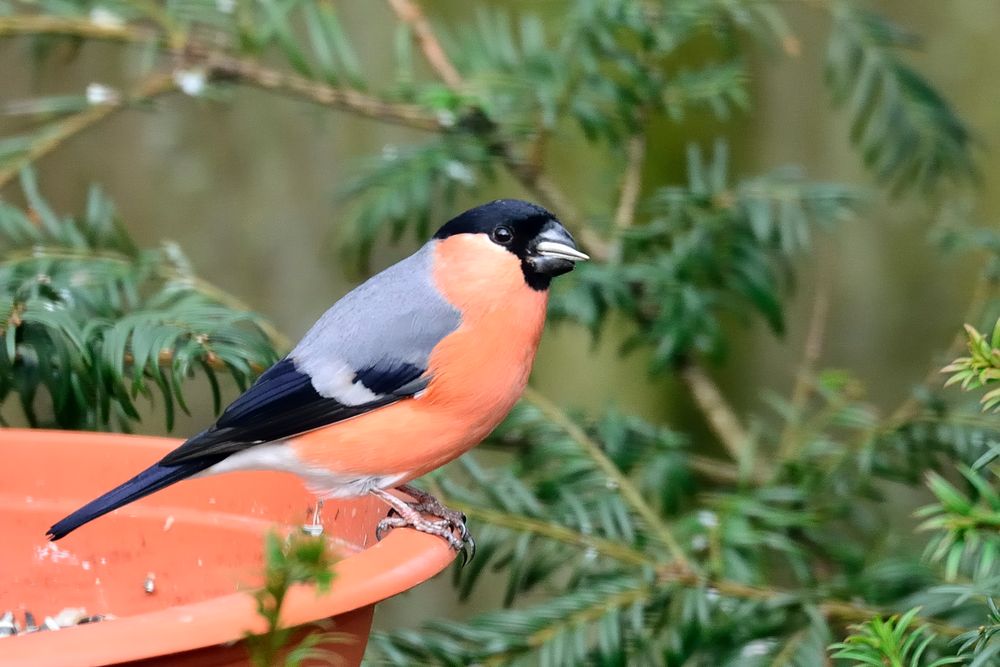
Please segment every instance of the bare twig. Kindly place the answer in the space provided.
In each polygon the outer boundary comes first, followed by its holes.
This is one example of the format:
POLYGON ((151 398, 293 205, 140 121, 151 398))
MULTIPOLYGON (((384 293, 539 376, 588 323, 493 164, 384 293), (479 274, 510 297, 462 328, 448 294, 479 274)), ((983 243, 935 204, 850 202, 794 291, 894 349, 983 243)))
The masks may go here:
POLYGON ((687 457, 689 464, 694 471, 716 482, 723 483, 735 483, 740 481, 742 476, 738 467, 726 462, 709 457, 692 454, 687 457))
POLYGON ((158 41, 163 37, 154 29, 132 24, 117 25, 101 23, 82 18, 66 18, 42 15, 0 16, 0 37, 19 35, 58 35, 80 37, 97 40, 138 43, 145 43, 158 41))
POLYGON ((632 482, 606 455, 598 443, 588 436, 584 430, 564 413, 560 408, 538 392, 529 387, 524 394, 524 398, 541 410, 550 420, 565 431, 595 463, 617 489, 624 499, 642 519, 654 537, 667 547, 676 566, 683 571, 694 571, 694 566, 689 560, 664 519, 649 505, 632 482))
POLYGON ((811 383, 811 376, 822 350, 828 316, 831 288, 828 264, 820 259, 817 277, 818 282, 803 351, 803 355, 798 371, 795 385, 791 396, 793 405, 801 406, 808 399, 811 383))
POLYGON ((683 366, 680 374, 712 430, 737 464, 746 463, 746 448, 749 442, 749 437, 739 420, 714 381, 698 363, 692 361, 683 366))
POLYGON ((794 454, 799 433, 797 418, 802 412, 810 396, 816 364, 821 353, 827 324, 831 287, 829 263, 820 257, 817 271, 817 285, 801 360, 798 367, 790 401, 792 417, 786 424, 780 437, 778 460, 783 461, 790 459, 794 454))
POLYGON ((10 181, 25 167, 55 150, 66 141, 133 103, 150 99, 175 89, 175 84, 171 75, 162 73, 152 75, 139 84, 130 94, 118 100, 93 106, 70 116, 57 123, 51 128, 22 155, 0 170, 0 189, 10 181))
POLYGON ((445 129, 436 117, 417 105, 391 103, 356 90, 331 86, 294 74, 283 72, 267 67, 252 59, 236 58, 217 52, 206 52, 193 59, 192 64, 204 66, 215 78, 229 78, 241 83, 305 100, 313 103, 365 117, 427 131, 440 131, 445 129))
MULTIPOLYGON (((642 168, 646 150, 646 139, 644 134, 638 133, 630 137, 626 145, 626 166, 622 180, 619 200, 614 217, 614 226, 619 234, 633 224, 641 186, 642 168)), ((613 253, 620 256, 621 246, 620 238, 615 244, 613 253)))
POLYGON ((443 81, 451 88, 459 88, 462 84, 462 77, 447 56, 441 44, 425 16, 420 6, 410 0, 388 0, 391 6, 401 21, 411 27, 429 64, 443 81))
POLYGON ((551 133, 549 128, 544 125, 541 113, 536 123, 536 131, 527 151, 527 163, 534 173, 538 173, 543 169, 546 156, 546 152, 551 133))

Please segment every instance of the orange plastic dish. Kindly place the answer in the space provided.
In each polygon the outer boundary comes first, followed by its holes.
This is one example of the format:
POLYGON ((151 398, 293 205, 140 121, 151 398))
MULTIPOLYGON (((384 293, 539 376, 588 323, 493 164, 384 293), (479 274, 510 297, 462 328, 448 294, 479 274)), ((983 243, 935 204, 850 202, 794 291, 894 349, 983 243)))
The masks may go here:
MULTIPOLYGON (((88 524, 57 543, 48 543, 44 532, 56 520, 155 461, 180 443, 174 439, 81 432, 0 429, 0 613, 13 609, 21 619, 27 609, 39 620, 69 607, 85 608, 88 614, 112 614, 114 619, 64 629, 0 638, 0 666, 63 667, 107 665, 246 665, 246 651, 239 643, 245 631, 263 629, 250 593, 260 580, 264 534, 274 526, 287 530, 305 523, 314 500, 295 476, 276 473, 236 473, 183 482, 88 524), (147 594, 143 583, 152 574, 156 591, 147 594)), ((374 604, 419 584, 443 570, 456 556, 443 540, 408 529, 392 530, 381 543, 374 540, 374 526, 387 510, 376 498, 327 503, 324 509, 325 533, 340 555, 332 590, 323 595, 304 585, 291 591, 283 609, 283 624, 296 626, 332 618, 335 632, 348 634, 348 642, 328 646, 350 665, 359 663, 369 635, 374 604)))

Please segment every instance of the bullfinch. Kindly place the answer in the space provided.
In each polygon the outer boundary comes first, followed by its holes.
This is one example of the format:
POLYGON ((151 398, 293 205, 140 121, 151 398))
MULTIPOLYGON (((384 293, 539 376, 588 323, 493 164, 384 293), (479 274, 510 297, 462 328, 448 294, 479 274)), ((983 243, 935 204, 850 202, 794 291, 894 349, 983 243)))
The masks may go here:
POLYGON ((298 474, 319 499, 312 523, 317 526, 322 499, 376 495, 394 510, 378 525, 378 537, 392 527, 407 526, 443 537, 458 551, 470 541, 463 516, 407 483, 451 461, 483 440, 506 417, 526 386, 543 327, 550 281, 588 258, 553 214, 539 206, 519 200, 497 200, 464 212, 448 222, 418 251, 356 287, 328 310, 285 358, 273 365, 208 428, 188 440, 157 463, 53 525, 47 536, 56 541, 89 521, 189 477, 245 470, 275 470, 298 474), (392 488, 404 492, 410 501, 389 492, 392 488))

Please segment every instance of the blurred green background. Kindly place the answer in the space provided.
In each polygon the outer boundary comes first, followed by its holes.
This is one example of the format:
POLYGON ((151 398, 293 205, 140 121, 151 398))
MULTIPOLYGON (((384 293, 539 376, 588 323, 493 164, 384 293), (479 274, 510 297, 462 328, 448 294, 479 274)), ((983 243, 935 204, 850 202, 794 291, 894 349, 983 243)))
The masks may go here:
MULTIPOLYGON (((140 245, 154 245, 164 238, 180 241, 201 276, 237 295, 296 339, 329 305, 357 282, 340 252, 342 212, 334 194, 363 158, 415 140, 416 133, 239 87, 226 104, 177 95, 156 101, 150 110, 130 110, 76 138, 37 165, 42 190, 57 211, 78 211, 90 183, 102 183, 140 245)), ((837 236, 817 238, 818 252, 804 261, 787 316, 788 334, 777 339, 762 325, 730 321, 734 336, 718 378, 739 412, 762 407, 762 389, 788 392, 799 359, 818 271, 827 271, 832 285, 827 336, 819 367, 849 368, 866 386, 872 401, 889 412, 925 373, 960 328, 975 266, 943 254, 929 243, 927 209, 896 203, 878 206, 840 228, 837 236)), ((647 156, 647 179, 682 182, 686 143, 697 141, 707 147, 722 131, 742 172, 759 172, 788 163, 803 164, 810 179, 870 183, 849 145, 845 117, 832 112, 821 78, 825 22, 804 3, 790 3, 788 15, 800 43, 800 55, 789 59, 755 48, 751 80, 752 112, 725 126, 707 117, 688 124, 689 132, 665 123, 651 133, 647 156)), ((870 4, 926 38, 914 64, 933 81, 969 123, 979 142, 984 185, 974 217, 987 223, 997 215, 1000 159, 993 149, 1000 132, 1000 81, 992 70, 1000 60, 1000 4, 990 0, 895 0, 870 4)), ((546 332, 532 382, 562 404, 586 410, 617 403, 640 414, 697 429, 700 423, 677 388, 662 380, 652 392, 644 379, 647 363, 638 354, 621 358, 613 332, 594 346, 586 334, 565 326, 546 332)), ((113 45, 88 44, 78 56, 55 54, 36 67, 27 65, 27 39, 0 40, 0 105, 46 94, 80 93, 91 82, 124 87, 121 50, 113 45)), ((572 132, 555 138, 552 171, 584 211, 617 188, 619 167, 572 132)), ((390 76, 393 18, 386 3, 357 1, 337 3, 371 80, 390 76)), ((455 597, 443 576, 404 597, 380 606, 376 623, 383 627, 414 623, 431 605, 443 612, 455 597)), ((467 8, 464 2, 427 2, 424 8, 435 23, 454 26, 467 8)), ((210 402, 191 400, 193 414, 179 421, 176 435, 192 434, 212 418, 210 402)), ((558 23, 563 2, 501 3, 531 9, 558 23)), ((378 248, 371 266, 380 268, 408 252, 412 246, 378 248)), ((524 196, 517 184, 500 179, 490 195, 524 196)), ((162 419, 145 421, 143 431, 162 432, 162 419)), ((480 599, 474 607, 495 607, 496 601, 480 599)), ((457 607, 450 615, 465 615, 469 607, 457 607)), ((17 199, 15 186, 2 194, 17 199)), ((0 124, 16 122, 0 114, 0 124)))

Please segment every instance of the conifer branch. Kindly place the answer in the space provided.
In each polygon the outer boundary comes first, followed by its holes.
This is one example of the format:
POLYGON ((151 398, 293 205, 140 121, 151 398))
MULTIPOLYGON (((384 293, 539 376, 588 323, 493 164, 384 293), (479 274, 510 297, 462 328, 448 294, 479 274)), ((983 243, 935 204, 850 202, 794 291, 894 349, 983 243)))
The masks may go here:
MULTIPOLYGON (((580 533, 560 525, 527 517, 481 507, 448 497, 437 483, 431 483, 433 494, 445 500, 446 504, 480 521, 514 531, 531 533, 544 538, 593 550, 599 554, 621 562, 641 566, 648 566, 654 564, 645 554, 609 540, 580 533)), ((802 597, 800 592, 772 587, 756 586, 730 580, 706 578, 668 566, 658 568, 658 579, 661 583, 676 584, 688 587, 700 587, 717 590, 720 595, 738 599, 766 601, 802 597)), ((876 616, 887 616, 893 612, 858 603, 834 599, 826 599, 818 604, 822 613, 829 618, 850 622, 861 622, 876 616)), ((922 621, 950 636, 959 635, 964 629, 947 625, 933 619, 926 619, 922 621)))
MULTIPOLYGON (((668 567, 658 570, 659 581, 663 583, 674 583, 688 587, 704 587, 717 591, 721 596, 747 600, 770 601, 780 599, 800 599, 807 597, 801 592, 777 587, 759 586, 728 580, 703 579, 688 573, 678 573, 668 567)), ((864 604, 820 596, 821 600, 816 605, 824 617, 851 623, 862 622, 877 616, 886 617, 895 612, 864 604)), ((947 636, 956 636, 966 631, 966 629, 943 622, 937 619, 926 617, 918 617, 922 623, 947 636)))
POLYGON ((593 549, 596 553, 621 562, 639 566, 651 566, 656 563, 646 555, 623 544, 599 537, 582 533, 559 524, 483 507, 449 497, 437 482, 429 479, 428 484, 433 494, 448 506, 460 511, 479 521, 512 531, 529 533, 559 542, 584 548, 593 549))
MULTIPOLYGON (((226 363, 211 351, 211 346, 208 341, 203 341, 201 346, 205 352, 203 363, 215 371, 224 371, 228 369, 226 363)), ((156 363, 162 369, 166 370, 171 368, 175 362, 176 356, 173 350, 167 349, 163 349, 156 356, 156 363)), ((252 361, 248 366, 254 375, 258 375, 266 371, 268 367, 252 361)), ((126 366, 132 366, 135 362, 135 357, 130 353, 126 352, 123 359, 126 366)))
MULTIPOLYGON (((393 103, 350 88, 334 86, 266 66, 251 58, 236 57, 194 41, 186 43, 163 44, 164 51, 173 57, 176 70, 202 66, 210 79, 230 80, 364 117, 426 131, 440 132, 447 128, 433 115, 418 105, 393 103)), ((34 35, 55 34, 85 38, 133 42, 150 42, 159 40, 157 31, 132 25, 108 26, 81 19, 68 19, 40 16, 0 17, 0 37, 13 34, 34 35)), ((73 126, 78 123, 86 127, 119 108, 121 104, 104 104, 82 113, 67 122, 67 132, 74 134, 73 126)), ((142 85, 133 97, 140 97, 142 85)), ((58 146, 59 140, 49 150, 58 146)))
MULTIPOLYGON (((249 305, 241 299, 217 286, 197 276, 175 276, 175 279, 181 280, 195 291, 212 300, 233 310, 249 312, 253 310, 249 305)), ((262 318, 256 324, 280 353, 290 350, 292 346, 292 340, 268 320, 262 318)), ((261 372, 267 368, 260 368, 257 372, 261 372)))
POLYGON ((524 398, 534 405, 554 423, 565 431, 595 463, 607 477, 609 481, 641 518, 656 538, 668 549, 678 568, 684 571, 694 571, 694 566, 689 560, 663 517, 658 514, 646 501, 632 482, 606 455, 599 444, 589 437, 579 425, 571 419, 556 405, 533 388, 529 387, 525 390, 524 398))
POLYGON ((587 625, 596 621, 606 615, 609 609, 628 607, 648 599, 654 592, 649 586, 643 585, 615 593, 609 596, 596 599, 594 603, 569 615, 558 622, 528 634, 523 641, 524 647, 507 651, 492 653, 479 664, 486 666, 497 666, 510 664, 512 660, 532 650, 537 650, 551 641, 554 637, 570 628, 587 625))

